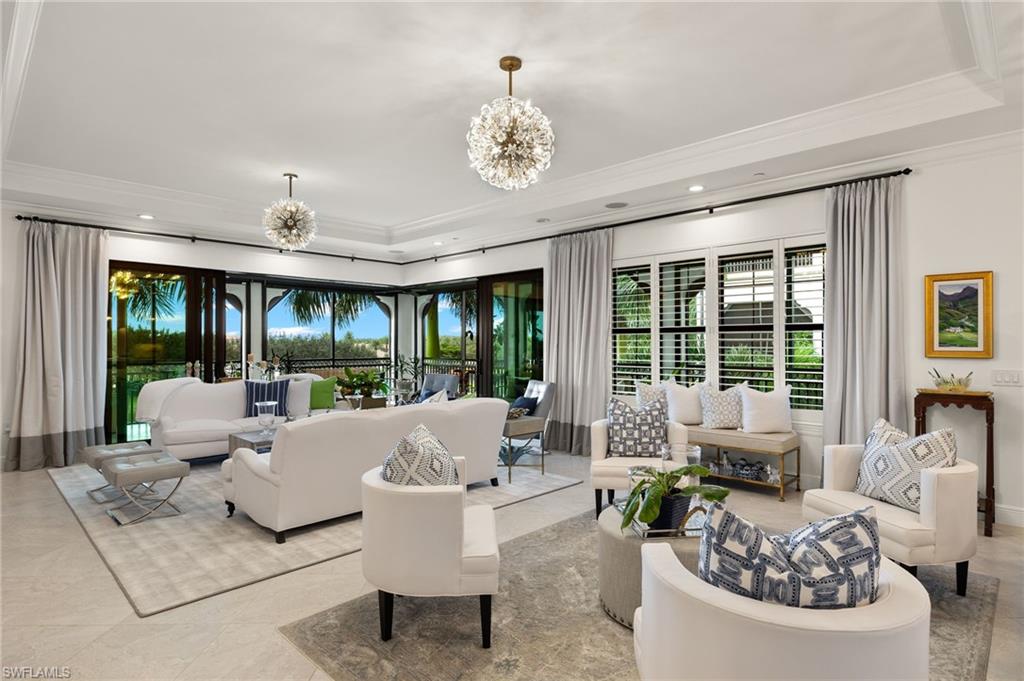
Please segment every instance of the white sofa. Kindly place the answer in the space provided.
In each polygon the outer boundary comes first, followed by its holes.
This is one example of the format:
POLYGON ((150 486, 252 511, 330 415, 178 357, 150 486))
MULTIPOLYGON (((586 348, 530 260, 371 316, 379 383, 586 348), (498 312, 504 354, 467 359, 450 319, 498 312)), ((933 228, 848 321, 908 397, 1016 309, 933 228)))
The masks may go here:
MULTIPOLYGON (((607 490, 608 503, 612 502, 615 490, 628 490, 629 484, 628 469, 635 466, 648 466, 661 467, 663 461, 658 457, 632 457, 608 456, 608 419, 600 419, 591 425, 591 480, 595 493, 595 517, 599 516, 602 509, 602 490, 607 490)), ((670 420, 667 424, 667 442, 671 447, 673 465, 687 465, 685 448, 688 442, 688 431, 686 426, 670 420)))
POLYGON ((910 574, 883 557, 880 571, 878 599, 872 604, 855 608, 820 610, 765 603, 718 588, 699 579, 679 562, 669 544, 649 543, 642 547, 642 603, 634 615, 634 650, 641 680, 769 679, 928 680, 929 668, 930 599, 924 587, 910 574))
POLYGON ((870 506, 876 509, 882 553, 916 571, 916 565, 956 563, 956 592, 963 597, 966 593, 969 560, 977 551, 977 499, 978 467, 970 462, 961 459, 953 467, 924 469, 921 473, 919 513, 861 495, 855 492, 864 445, 831 445, 824 448, 823 471, 823 488, 805 491, 801 510, 805 518, 810 521, 870 506))
MULTIPOLYGON (((164 397, 158 415, 151 425, 151 444, 163 449, 180 460, 185 460, 228 453, 228 438, 230 434, 261 429, 256 417, 245 417, 245 393, 244 382, 242 380, 215 384, 196 381, 176 384, 164 397)), ((320 377, 313 374, 295 374, 281 377, 290 379, 287 411, 294 419, 310 415, 309 398, 311 381, 320 377)), ((286 417, 276 417, 275 423, 283 423, 286 417)), ((313 415, 327 411, 318 409, 313 415)))
MULTIPOLYGON (((395 595, 423 597, 479 596, 482 628, 482 648, 490 648, 492 595, 498 593, 500 561, 494 510, 486 505, 465 505, 465 485, 421 486, 403 486, 384 481, 381 477, 381 467, 377 467, 362 474, 362 566, 365 579, 378 589, 381 639, 386 641, 391 639, 395 595)), ((466 459, 455 457, 460 478, 465 478, 466 459)))
POLYGON ((481 398, 381 409, 336 413, 284 424, 279 428, 270 452, 260 455, 250 449, 238 449, 223 466, 225 500, 259 524, 274 531, 279 544, 284 542, 286 530, 361 511, 360 479, 363 473, 380 465, 399 439, 422 423, 443 442, 452 455, 466 458, 466 485, 486 480, 497 485, 497 457, 508 404, 501 399, 481 398))

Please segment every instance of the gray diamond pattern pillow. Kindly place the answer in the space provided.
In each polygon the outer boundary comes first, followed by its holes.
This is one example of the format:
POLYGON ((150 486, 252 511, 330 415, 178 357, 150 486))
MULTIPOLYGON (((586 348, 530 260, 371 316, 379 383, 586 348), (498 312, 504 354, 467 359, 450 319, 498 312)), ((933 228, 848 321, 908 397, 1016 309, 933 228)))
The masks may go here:
POLYGON ((625 456, 629 457, 660 456, 660 446, 666 442, 666 409, 664 401, 656 400, 643 407, 636 409, 618 399, 612 398, 609 403, 607 412, 609 440, 608 447, 608 456, 625 456))
POLYGON ((458 475, 454 459, 446 448, 429 430, 425 425, 420 424, 409 434, 400 439, 385 459, 382 468, 381 475, 384 480, 399 485, 427 486, 446 485, 454 485, 459 483, 458 475))
POLYGON ((667 408, 667 394, 664 385, 653 385, 643 382, 637 381, 635 385, 636 387, 636 398, 638 407, 644 407, 652 402, 661 400, 665 402, 667 408))
POLYGON ((944 429, 912 438, 884 420, 879 418, 868 436, 859 470, 856 493, 916 512, 920 512, 920 488, 921 470, 928 468, 941 468, 956 465, 956 441, 953 429, 944 429))
POLYGON ((716 429, 739 429, 742 425, 742 400, 740 386, 733 386, 724 391, 720 391, 707 384, 702 384, 700 388, 700 398, 703 415, 702 427, 716 429))

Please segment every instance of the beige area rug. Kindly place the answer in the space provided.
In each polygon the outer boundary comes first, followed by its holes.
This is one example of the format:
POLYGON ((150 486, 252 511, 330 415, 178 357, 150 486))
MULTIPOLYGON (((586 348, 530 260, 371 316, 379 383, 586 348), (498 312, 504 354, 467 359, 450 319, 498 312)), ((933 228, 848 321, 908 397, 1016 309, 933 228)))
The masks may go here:
MULTIPOLYGON (((631 681, 637 679, 631 631, 608 618, 599 605, 596 552, 597 524, 591 511, 502 544, 500 592, 494 599, 492 649, 481 649, 478 601, 474 598, 400 598, 395 601, 393 640, 383 643, 379 638, 377 593, 370 593, 280 628, 281 632, 328 675, 339 681, 366 679, 404 681, 571 681, 578 680, 631 681)), ((919 577, 931 596, 930 681, 985 681, 999 579, 971 572, 966 599, 954 595, 954 568, 946 566, 919 567, 919 577)))
MULTIPOLYGON (((359 513, 288 532, 286 544, 276 544, 273 533, 251 521, 241 509, 228 519, 220 482, 220 463, 195 464, 172 501, 185 512, 182 516, 153 518, 132 526, 120 526, 106 514, 106 507, 92 501, 85 492, 104 483, 99 473, 84 465, 49 470, 49 474, 138 615, 144 617, 295 570, 358 551, 361 547, 361 526, 359 513)), ((581 480, 550 474, 542 475, 535 469, 517 468, 511 485, 502 476, 499 488, 485 482, 469 486, 467 502, 502 507, 579 484, 581 480)), ((157 491, 169 489, 165 481, 157 491)))

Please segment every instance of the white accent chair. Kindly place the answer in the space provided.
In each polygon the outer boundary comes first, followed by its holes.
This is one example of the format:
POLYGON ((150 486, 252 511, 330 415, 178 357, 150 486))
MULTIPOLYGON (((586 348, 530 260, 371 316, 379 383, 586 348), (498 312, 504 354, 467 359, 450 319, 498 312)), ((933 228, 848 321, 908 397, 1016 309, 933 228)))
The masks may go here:
MULTIPOLYGON (((490 648, 492 596, 498 592, 500 563, 494 512, 490 505, 465 506, 465 485, 425 486, 405 486, 383 481, 380 468, 376 467, 362 475, 362 568, 365 579, 378 589, 381 640, 391 640, 395 594, 410 597, 479 596, 483 648, 490 648)), ((465 479, 466 461, 461 457, 455 457, 461 481, 465 479)))
POLYGON ((805 519, 811 521, 870 506, 876 509, 882 554, 902 564, 915 574, 918 565, 956 562, 956 591, 963 597, 966 593, 969 560, 977 551, 977 495, 978 467, 970 462, 961 459, 953 467, 924 469, 921 473, 920 513, 857 494, 855 490, 864 449, 862 445, 831 445, 824 448, 823 473, 823 488, 805 491, 801 508, 805 519))
POLYGON ((363 473, 380 465, 399 439, 422 423, 443 443, 451 454, 466 459, 466 469, 461 479, 467 484, 495 480, 497 476, 497 453, 508 404, 501 399, 479 398, 432 404, 411 405, 391 408, 333 413, 279 425, 270 453, 259 454, 244 447, 233 452, 230 468, 222 465, 225 487, 225 499, 257 523, 274 531, 277 543, 284 543, 286 530, 362 511, 360 480, 363 473))
POLYGON ((924 587, 908 573, 883 557, 880 572, 878 600, 872 604, 855 608, 820 610, 765 603, 721 589, 699 579, 680 563, 668 544, 649 543, 642 547, 642 604, 634 614, 634 649, 640 677, 643 681, 667 680, 680 681, 715 679, 823 679, 927 681, 929 672, 930 599, 924 587))
MULTIPOLYGON (((660 457, 634 457, 608 456, 609 429, 607 419, 600 419, 591 425, 591 480, 595 493, 595 517, 599 516, 602 509, 602 490, 607 490, 608 504, 613 501, 615 490, 629 490, 629 478, 628 469, 635 466, 649 466, 660 468, 663 463, 660 457)), ((672 449, 672 458, 673 466, 682 466, 687 464, 685 449, 688 441, 687 427, 681 424, 669 421, 667 425, 667 440, 672 449)))

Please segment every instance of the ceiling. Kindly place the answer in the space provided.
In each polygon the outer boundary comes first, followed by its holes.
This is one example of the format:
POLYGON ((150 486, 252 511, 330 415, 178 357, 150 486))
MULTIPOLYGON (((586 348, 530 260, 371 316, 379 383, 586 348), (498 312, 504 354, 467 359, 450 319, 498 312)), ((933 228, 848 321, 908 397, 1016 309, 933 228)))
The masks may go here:
POLYGON ((63 214, 156 231, 259 242, 262 208, 287 191, 281 172, 298 172, 296 195, 316 209, 321 224, 316 250, 400 260, 562 231, 676 207, 749 185, 897 153, 1021 128, 1022 5, 970 3, 486 3, 474 4, 46 3, 4 3, 4 200, 63 214), (515 75, 515 94, 532 99, 553 121, 556 155, 539 183, 521 192, 505 192, 483 183, 467 163, 465 136, 469 120, 486 101, 503 94, 505 82, 496 59, 507 53, 521 56, 525 67, 515 75), (695 181, 708 187, 699 198, 685 191, 695 181), (630 203, 624 211, 603 208, 610 200, 630 203), (154 213, 156 221, 139 222, 137 213, 154 213))

